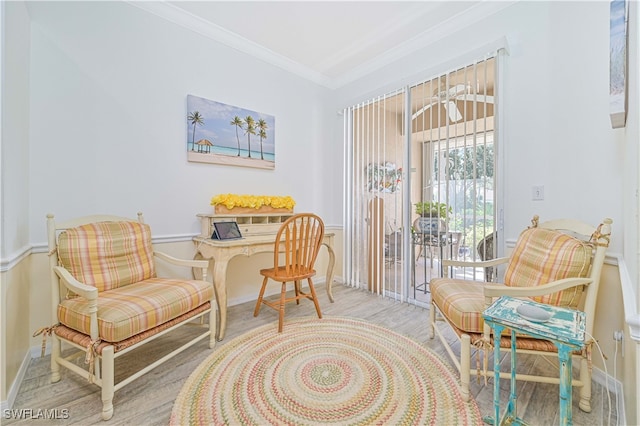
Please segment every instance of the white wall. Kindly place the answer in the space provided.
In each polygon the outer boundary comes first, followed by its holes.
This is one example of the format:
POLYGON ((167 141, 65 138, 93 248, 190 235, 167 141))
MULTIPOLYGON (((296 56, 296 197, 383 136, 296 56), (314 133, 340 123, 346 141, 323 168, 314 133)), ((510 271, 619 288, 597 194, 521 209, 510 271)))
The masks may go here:
POLYGON ((200 231, 195 214, 210 211, 209 201, 213 195, 227 192, 238 193, 292 195, 297 202, 296 211, 326 211, 316 194, 324 184, 319 156, 324 149, 322 106, 327 90, 125 3, 115 2, 39 2, 27 4, 32 20, 30 172, 30 218, 31 242, 37 244, 45 241, 45 214, 52 211, 60 219, 101 212, 129 215, 141 210, 157 235, 182 235, 200 231), (264 170, 186 162, 186 99, 187 93, 276 116, 276 170, 264 170))
MULTIPOLYGON (((337 91, 335 99, 337 109, 402 86, 423 80, 461 64, 455 56, 461 52, 473 52, 503 37, 509 41, 510 53, 506 58, 504 77, 504 121, 505 179, 505 236, 514 240, 535 212, 543 218, 575 217, 597 224, 605 217, 612 217, 615 225, 611 251, 622 252, 622 172, 623 150, 618 132, 611 129, 608 110, 608 96, 609 2, 520 2, 481 22, 421 50, 337 91), (545 185, 545 201, 531 201, 531 185, 545 185)), ((336 147, 341 139, 341 128, 336 130, 336 147)))
POLYGON ((0 253, 3 261, 13 260, 29 248, 28 215, 29 171, 29 48, 30 41, 29 18, 23 2, 3 2, 2 43, 2 99, 1 158, 1 234, 0 253), (12 19, 5 19, 9 15, 12 19))
MULTIPOLYGON (((503 163, 505 239, 514 241, 534 213, 543 218, 574 217, 597 225, 605 216, 614 219, 609 262, 620 256, 627 260, 633 288, 624 297, 632 300, 627 311, 623 312, 623 297, 618 275, 607 272, 601 290, 602 300, 596 333, 612 362, 613 343, 611 338, 613 330, 624 330, 628 342, 626 358, 618 358, 618 376, 624 384, 627 421, 634 425, 637 420, 637 391, 640 387, 638 357, 625 322, 625 316, 637 319, 639 245, 638 230, 638 178, 639 106, 638 19, 637 2, 632 3, 632 30, 635 37, 631 42, 629 78, 629 115, 626 128, 612 130, 609 115, 609 1, 557 2, 519 2, 478 23, 422 49, 336 91, 332 109, 340 109, 462 66, 469 56, 486 52, 483 48, 506 36, 510 53, 505 59, 503 113, 500 117, 504 125, 502 137, 504 156, 503 163), (545 201, 531 201, 532 185, 545 185, 545 201)), ((342 148, 342 119, 336 116, 332 141, 335 151, 342 148)))
POLYGON ((0 6, 2 13, 0 26, 2 46, 2 81, 0 85, 2 103, 1 114, 0 164, 1 178, 1 205, 0 287, 0 402, 15 396, 15 392, 9 394, 9 386, 24 365, 25 351, 29 344, 30 332, 24 315, 28 308, 29 283, 27 278, 28 256, 30 252, 28 222, 29 165, 28 161, 29 139, 29 56, 30 48, 29 17, 23 2, 2 2, 0 6))

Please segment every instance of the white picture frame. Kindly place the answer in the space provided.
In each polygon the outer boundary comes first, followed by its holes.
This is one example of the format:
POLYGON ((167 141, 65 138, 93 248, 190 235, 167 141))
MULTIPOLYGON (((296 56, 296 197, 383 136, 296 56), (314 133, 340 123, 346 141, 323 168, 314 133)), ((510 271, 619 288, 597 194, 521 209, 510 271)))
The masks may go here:
POLYGON ((627 0, 611 0, 610 5, 610 114, 611 124, 613 128, 620 128, 625 127, 628 101, 627 91, 628 59, 628 4, 627 0))

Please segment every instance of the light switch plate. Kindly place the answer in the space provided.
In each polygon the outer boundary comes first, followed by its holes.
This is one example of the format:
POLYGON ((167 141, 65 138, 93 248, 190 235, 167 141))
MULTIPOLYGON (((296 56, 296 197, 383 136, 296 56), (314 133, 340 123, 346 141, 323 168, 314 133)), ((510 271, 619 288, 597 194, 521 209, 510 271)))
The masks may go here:
POLYGON ((532 187, 532 200, 544 200, 544 186, 542 185, 537 185, 532 187))

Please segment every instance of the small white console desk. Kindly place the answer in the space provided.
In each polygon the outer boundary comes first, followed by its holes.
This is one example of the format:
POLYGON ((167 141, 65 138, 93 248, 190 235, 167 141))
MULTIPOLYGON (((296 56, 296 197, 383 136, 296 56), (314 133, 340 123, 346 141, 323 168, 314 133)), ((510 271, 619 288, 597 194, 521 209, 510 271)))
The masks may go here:
MULTIPOLYGON (((226 327, 227 301, 227 267, 230 260, 234 257, 239 255, 250 256, 257 253, 266 252, 273 252, 276 234, 282 223, 293 214, 288 213, 283 214, 240 214, 236 215, 198 214, 201 222, 201 235, 193 238, 196 248, 195 259, 208 259, 213 268, 213 281, 218 309, 218 329, 216 335, 218 342, 224 338, 226 327), (219 221, 236 221, 244 238, 237 240, 212 240, 213 223, 219 221)), ((323 244, 328 249, 329 259, 326 275, 326 289, 329 300, 333 303, 332 289, 335 261, 335 254, 333 249, 334 233, 325 233, 323 244)))

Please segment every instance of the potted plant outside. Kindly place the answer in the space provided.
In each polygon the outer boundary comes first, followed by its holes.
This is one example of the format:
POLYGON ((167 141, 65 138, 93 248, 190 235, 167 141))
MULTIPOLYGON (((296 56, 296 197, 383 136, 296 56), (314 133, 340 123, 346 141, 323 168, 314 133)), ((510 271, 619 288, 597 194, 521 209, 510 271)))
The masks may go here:
POLYGON ((423 217, 436 217, 446 219, 451 212, 452 212, 452 208, 447 205, 446 203, 433 201, 427 201, 425 202, 420 202, 415 204, 415 212, 423 217))
POLYGON ((447 219, 452 210, 452 208, 445 203, 433 201, 428 201, 424 202, 415 203, 415 212, 421 216, 414 221, 414 226, 417 232, 427 234, 438 234, 447 231, 447 219))

